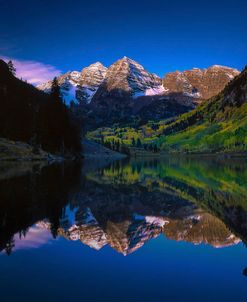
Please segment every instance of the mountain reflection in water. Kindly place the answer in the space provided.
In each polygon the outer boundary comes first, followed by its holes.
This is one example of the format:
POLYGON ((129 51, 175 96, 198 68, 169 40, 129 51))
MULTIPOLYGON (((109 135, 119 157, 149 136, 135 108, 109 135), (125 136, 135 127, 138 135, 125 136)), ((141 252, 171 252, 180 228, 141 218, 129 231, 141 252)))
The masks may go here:
POLYGON ((34 248, 52 242, 54 237, 62 237, 74 241, 79 241, 95 250, 99 250, 107 245, 125 256, 136 251, 152 238, 162 235, 169 239, 197 244, 205 243, 217 248, 231 246, 247 239, 247 182, 247 162, 242 160, 220 161, 213 160, 179 159, 174 157, 161 160, 129 160, 105 164, 100 162, 96 163, 88 162, 80 163, 74 162, 44 166, 37 164, 1 164, 0 175, 0 249, 9 255, 17 249, 34 248))

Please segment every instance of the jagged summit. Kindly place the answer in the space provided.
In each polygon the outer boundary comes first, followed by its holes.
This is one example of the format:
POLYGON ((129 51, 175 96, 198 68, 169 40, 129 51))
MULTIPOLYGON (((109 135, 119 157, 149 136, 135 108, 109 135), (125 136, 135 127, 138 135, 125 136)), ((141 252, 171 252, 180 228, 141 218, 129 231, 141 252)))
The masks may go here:
MULTIPOLYGON (((101 88, 101 93, 105 94, 105 89, 109 92, 115 91, 116 93, 120 92, 124 92, 129 94, 133 98, 143 95, 147 95, 153 93, 157 94, 158 92, 162 90, 162 80, 156 75, 149 72, 144 69, 144 67, 137 62, 125 56, 117 61, 111 65, 107 71, 106 75, 105 80, 101 88), (153 90, 155 91, 150 91, 150 89, 153 90)), ((96 96, 100 97, 100 94, 96 96)))
POLYGON ((118 60, 123 60, 131 62, 137 62, 132 59, 126 56, 125 56, 120 59, 118 60))
POLYGON ((98 61, 98 62, 93 63, 89 65, 89 66, 82 69, 81 72, 85 72, 85 70, 91 70, 106 71, 107 69, 102 63, 98 61))
POLYGON ((107 69, 104 65, 99 62, 95 62, 97 63, 92 64, 81 71, 81 77, 80 82, 79 84, 84 87, 87 87, 90 91, 90 87, 94 89, 93 90, 95 93, 96 91, 105 78, 107 70, 107 69))

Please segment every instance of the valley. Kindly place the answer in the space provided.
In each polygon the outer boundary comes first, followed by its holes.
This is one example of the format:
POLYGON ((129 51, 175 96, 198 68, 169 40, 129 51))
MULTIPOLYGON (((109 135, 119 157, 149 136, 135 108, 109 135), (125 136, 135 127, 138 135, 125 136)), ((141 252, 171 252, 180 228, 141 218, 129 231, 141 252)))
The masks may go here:
MULTIPOLYGON (((43 114, 45 119, 50 119, 50 126, 57 140, 60 135, 58 146, 45 139, 46 129, 41 131, 37 121, 41 118, 41 111, 34 101, 32 107, 38 114, 34 121, 31 117, 31 111, 28 119, 32 126, 27 130, 22 129, 21 136, 16 129, 5 136, 6 139, 19 140, 27 143, 35 149, 42 149, 61 155, 66 152, 66 156, 82 155, 79 145, 83 142, 82 137, 109 150, 98 155, 110 156, 116 152, 131 156, 154 156, 170 153, 198 153, 202 154, 229 153, 238 153, 244 155, 247 150, 246 137, 247 122, 246 117, 246 81, 246 69, 241 73, 233 68, 215 65, 205 69, 196 68, 182 72, 178 71, 166 73, 163 78, 146 70, 142 65, 127 57, 123 57, 108 68, 99 62, 92 64, 81 71, 68 72, 51 81, 40 85, 35 88, 22 83, 7 71, 7 67, 3 65, 2 81, 0 92, 4 93, 6 98, 13 97, 5 92, 5 83, 11 83, 24 94, 25 89, 33 92, 33 98, 48 99, 50 94, 56 95, 62 104, 51 110, 68 110, 62 118, 67 120, 68 125, 61 124, 58 128, 53 122, 49 112, 43 114), (67 144, 62 136, 67 137, 67 144), (56 86, 54 91, 54 82, 56 86)), ((12 115, 19 115, 14 109, 12 115)), ((5 126, 11 123, 7 120, 5 126)))

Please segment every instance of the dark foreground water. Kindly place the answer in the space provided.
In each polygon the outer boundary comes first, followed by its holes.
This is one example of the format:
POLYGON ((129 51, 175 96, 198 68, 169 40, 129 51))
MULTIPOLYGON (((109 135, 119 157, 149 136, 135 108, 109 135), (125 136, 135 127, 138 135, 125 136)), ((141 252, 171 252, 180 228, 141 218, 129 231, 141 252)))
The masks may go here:
POLYGON ((225 161, 169 158, 162 160, 137 160, 109 163, 94 162, 57 164, 47 166, 28 164, 1 163, 0 168, 0 301, 6 302, 85 301, 158 301, 246 301, 247 297, 247 163, 243 160, 225 161))

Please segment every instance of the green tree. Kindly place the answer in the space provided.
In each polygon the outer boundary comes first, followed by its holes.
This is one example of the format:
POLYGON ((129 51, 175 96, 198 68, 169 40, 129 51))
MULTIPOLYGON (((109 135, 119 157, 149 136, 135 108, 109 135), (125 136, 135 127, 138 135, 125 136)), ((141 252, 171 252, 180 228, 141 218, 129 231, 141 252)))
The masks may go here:
POLYGON ((132 146, 135 147, 136 145, 136 143, 135 138, 132 138, 132 146))
POLYGON ((141 148, 142 146, 142 144, 140 138, 139 139, 138 137, 137 142, 136 144, 137 148, 141 148))

